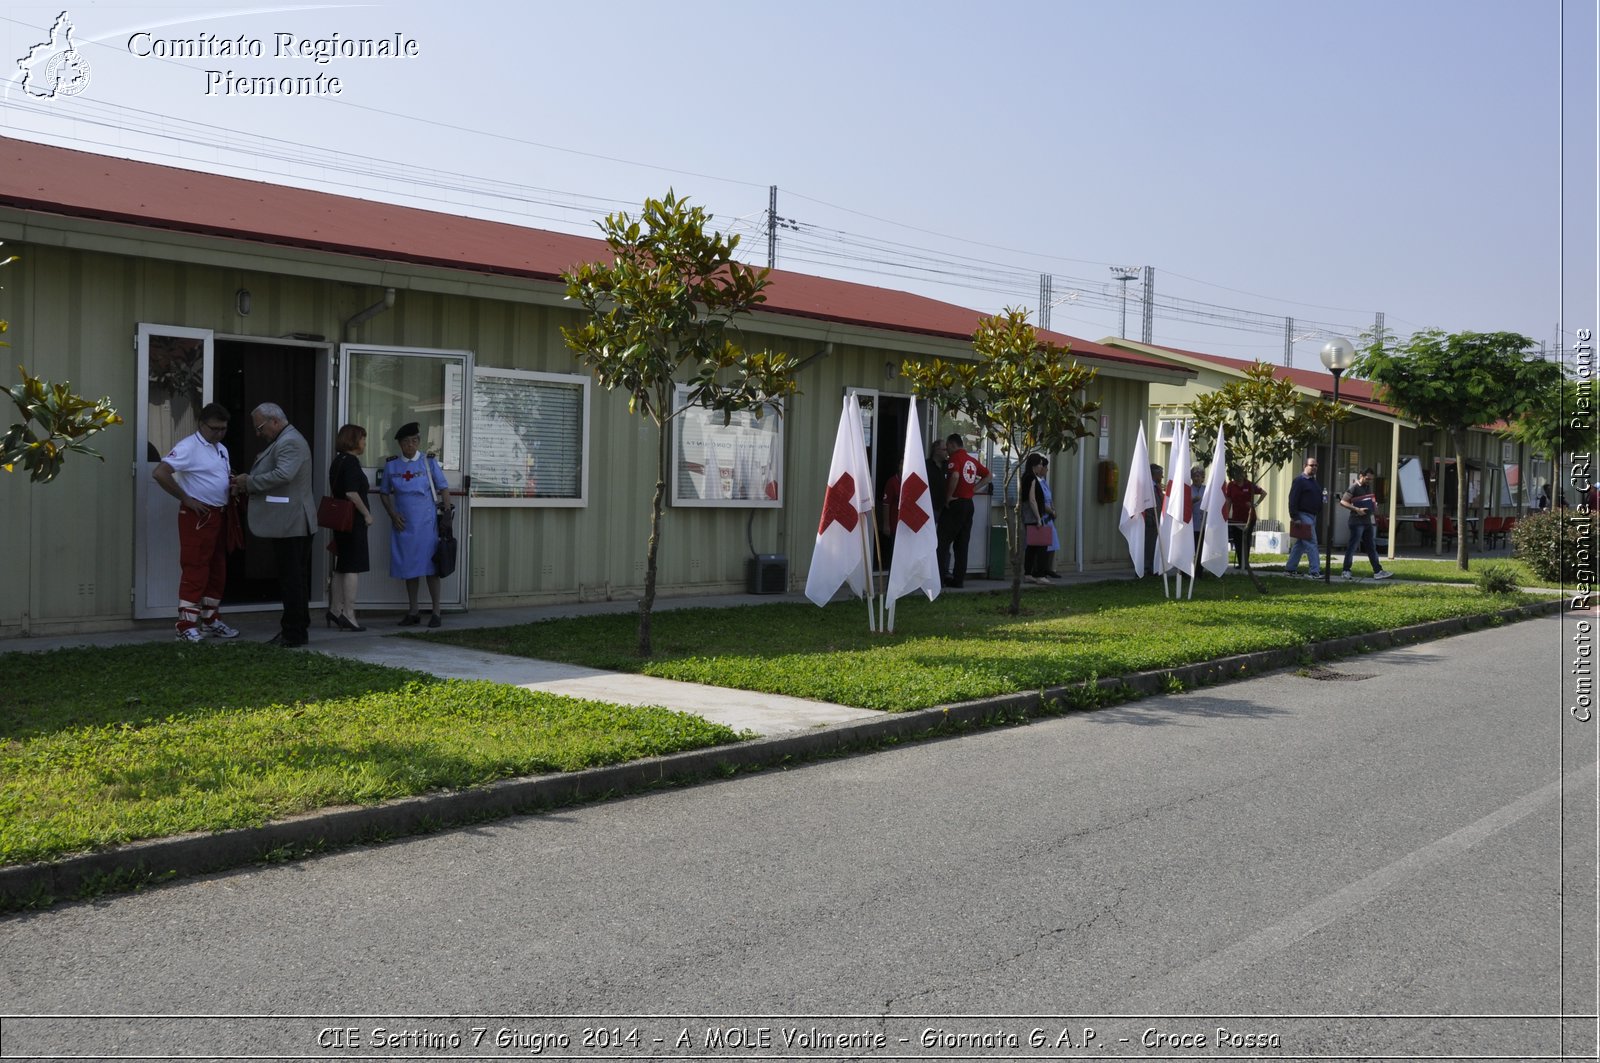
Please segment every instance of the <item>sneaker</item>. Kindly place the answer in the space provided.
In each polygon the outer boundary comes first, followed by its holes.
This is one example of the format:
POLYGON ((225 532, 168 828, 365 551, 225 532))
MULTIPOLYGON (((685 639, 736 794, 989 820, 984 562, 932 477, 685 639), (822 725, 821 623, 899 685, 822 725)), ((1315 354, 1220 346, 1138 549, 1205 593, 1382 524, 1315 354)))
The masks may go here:
POLYGON ((1352 571, 1348 570, 1343 570, 1341 573, 1341 579, 1344 581, 1353 581, 1355 578, 1352 571))
POLYGON ((192 627, 176 628, 176 640, 191 643, 199 643, 204 640, 198 627, 192 627))
POLYGON ((1388 570, 1381 570, 1373 574, 1372 578, 1376 580, 1380 580, 1392 578, 1393 573, 1388 570))
POLYGON ((1049 581, 1041 577, 1030 575, 1024 576, 1024 580, 1029 583, 1043 585, 1048 584, 1049 581))
POLYGON ((232 639, 238 637, 239 632, 219 619, 214 619, 211 623, 202 625, 200 629, 205 636, 224 639, 232 639))

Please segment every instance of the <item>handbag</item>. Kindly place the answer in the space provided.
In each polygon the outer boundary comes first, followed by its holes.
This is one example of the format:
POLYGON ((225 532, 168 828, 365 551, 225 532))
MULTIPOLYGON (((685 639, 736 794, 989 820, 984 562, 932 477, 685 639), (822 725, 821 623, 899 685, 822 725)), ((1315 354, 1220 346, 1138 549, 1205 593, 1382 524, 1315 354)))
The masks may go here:
POLYGON ((1049 546, 1053 539, 1052 531, 1049 525, 1043 524, 1027 524, 1026 529, 1026 545, 1030 547, 1049 546))
POLYGON ((1297 540, 1308 541, 1315 538, 1315 530, 1313 525, 1307 522, 1291 521, 1289 527, 1290 537, 1297 540))
MULTIPOLYGON (((432 558, 434 573, 439 578, 449 577, 455 571, 457 563, 457 543, 453 531, 453 509, 437 512, 437 539, 432 558)), ((427 478, 436 508, 440 503, 430 467, 427 478)))
POLYGON ((331 496, 325 496, 320 499, 317 512, 317 524, 321 527, 338 532, 347 532, 353 527, 355 506, 350 500, 331 496))

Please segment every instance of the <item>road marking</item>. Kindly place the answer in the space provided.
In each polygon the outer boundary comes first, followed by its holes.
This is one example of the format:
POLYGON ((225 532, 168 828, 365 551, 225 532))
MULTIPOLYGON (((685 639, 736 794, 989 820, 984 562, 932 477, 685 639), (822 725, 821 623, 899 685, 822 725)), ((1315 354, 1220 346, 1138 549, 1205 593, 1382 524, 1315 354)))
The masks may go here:
POLYGON ((1393 888, 1439 864, 1459 856, 1474 845, 1556 800, 1566 788, 1574 789, 1596 783, 1596 764, 1575 771, 1420 849, 1318 901, 1304 907, 1280 923, 1270 926, 1199 962, 1169 974, 1138 995, 1136 1011, 1144 1007, 1168 1009, 1206 987, 1216 985, 1292 945, 1393 888))

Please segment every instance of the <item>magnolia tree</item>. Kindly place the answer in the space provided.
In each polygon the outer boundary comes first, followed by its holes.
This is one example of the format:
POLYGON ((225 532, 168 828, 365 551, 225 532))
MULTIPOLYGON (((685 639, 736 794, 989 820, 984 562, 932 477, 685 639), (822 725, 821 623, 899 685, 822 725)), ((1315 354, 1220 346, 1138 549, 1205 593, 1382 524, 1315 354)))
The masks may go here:
MULTIPOLYGON (((1512 332, 1447 334, 1437 329, 1419 331, 1402 344, 1387 334, 1364 334, 1365 345, 1351 372, 1374 383, 1378 397, 1418 424, 1438 427, 1449 436, 1456 459, 1456 527, 1466 529, 1467 491, 1463 476, 1468 429, 1521 418, 1539 405, 1542 396, 1562 382, 1561 366, 1531 354, 1535 341, 1512 332)), ((1467 535, 1457 535, 1457 559, 1460 569, 1468 570, 1467 535)))
MULTIPOLYGON (((1069 349, 1039 339, 1035 327, 1027 322, 1027 310, 1008 308, 1001 314, 981 319, 972 339, 977 362, 906 362, 902 371, 918 395, 925 397, 935 406, 975 424, 978 433, 993 443, 1008 458, 1001 498, 1020 466, 1020 459, 1032 452, 1067 453, 1076 450, 1078 440, 1095 432, 1085 419, 1099 409, 1099 403, 1086 400, 1085 389, 1095 378, 1095 371, 1069 360, 1069 349)), ((1025 545, 1019 512, 1007 513, 1008 540, 1013 560, 1011 614, 1019 614, 1025 545)))
POLYGON ((599 223, 613 261, 584 264, 563 275, 567 298, 578 303, 588 315, 582 326, 561 329, 567 344, 603 387, 628 393, 630 413, 648 418, 658 429, 658 459, 647 545, 644 592, 640 602, 637 652, 644 657, 652 653, 651 625, 668 466, 668 422, 679 413, 671 399, 679 381, 689 385, 688 406, 720 410, 727 421, 736 410, 763 413, 795 390, 793 361, 786 355, 746 351, 729 337, 733 320, 763 302, 769 274, 733 260, 739 238, 706 231, 710 215, 669 191, 663 200, 647 199, 638 219, 619 212, 599 223))
MULTIPOLYGON (((1294 462, 1307 448, 1328 437, 1330 424, 1348 417, 1348 409, 1326 401, 1305 401, 1292 381, 1275 377, 1273 366, 1258 361, 1245 370, 1245 377, 1192 399, 1189 406, 1193 421, 1192 445, 1196 454, 1213 449, 1219 428, 1225 432, 1227 463, 1241 468, 1249 482, 1257 483, 1273 468, 1294 462)), ((1241 566, 1259 593, 1267 590, 1249 565, 1249 550, 1241 551, 1241 566)), ((1254 510, 1244 531, 1247 543, 1255 528, 1254 510)))
MULTIPOLYGON (((10 425, 0 442, 0 469, 11 473, 18 463, 28 472, 30 482, 50 483, 61 470, 68 453, 80 453, 103 461, 104 457, 87 445, 87 440, 97 433, 122 421, 107 397, 90 401, 74 394, 69 383, 54 385, 43 379, 30 376, 24 367, 18 366, 23 381, 6 391, 21 420, 10 425)), ((8 332, 9 322, 0 319, 0 335, 8 332)), ((17 261, 16 255, 0 261, 0 267, 17 261)), ((9 343, 0 341, 0 347, 9 347, 9 343)))

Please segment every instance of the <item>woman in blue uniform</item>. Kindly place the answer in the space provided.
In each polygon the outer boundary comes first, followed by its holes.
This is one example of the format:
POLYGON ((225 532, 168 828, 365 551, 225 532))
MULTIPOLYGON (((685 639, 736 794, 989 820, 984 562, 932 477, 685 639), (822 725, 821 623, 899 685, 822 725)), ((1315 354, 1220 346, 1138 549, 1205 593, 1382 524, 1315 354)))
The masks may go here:
POLYGON ((418 607, 419 582, 426 577, 432 608, 428 626, 434 628, 441 626, 440 603, 440 580, 434 569, 433 556, 438 539, 437 514, 454 510, 448 494, 448 483, 437 461, 420 450, 420 430, 417 422, 408 422, 397 431, 395 438, 402 454, 387 459, 384 467, 381 498, 393 524, 390 546, 390 575, 406 582, 409 609, 399 622, 402 627, 420 623, 418 607))

